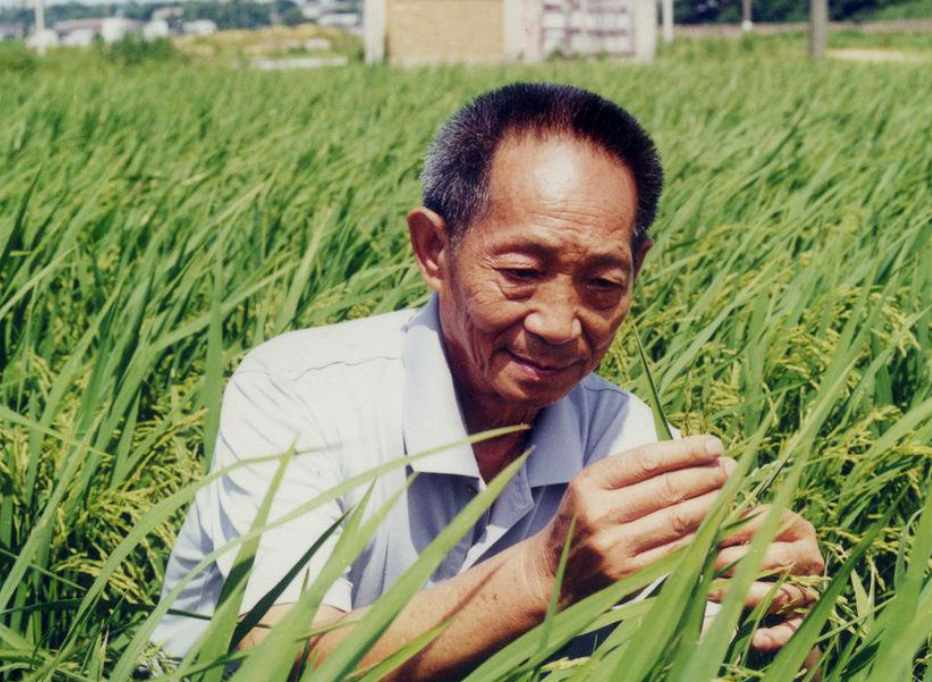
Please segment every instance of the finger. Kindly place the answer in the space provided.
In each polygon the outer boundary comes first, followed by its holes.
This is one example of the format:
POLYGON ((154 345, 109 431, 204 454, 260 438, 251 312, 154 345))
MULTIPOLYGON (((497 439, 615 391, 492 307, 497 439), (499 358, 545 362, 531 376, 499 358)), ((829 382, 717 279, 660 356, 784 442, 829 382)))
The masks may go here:
POLYGON ((741 519, 741 525, 728 536, 719 543, 719 547, 724 547, 740 545, 749 543, 763 524, 772 505, 760 505, 752 508, 743 513, 741 519))
POLYGON ((803 621, 803 616, 796 616, 774 626, 758 629, 752 637, 752 646, 756 649, 763 652, 773 651, 781 648, 787 644, 792 636, 799 628, 803 621))
MULTIPOLYGON (((755 608, 764 603, 774 594, 768 610, 769 613, 780 613, 791 612, 808 607, 817 600, 818 594, 813 590, 801 586, 784 583, 778 586, 772 582, 755 581, 750 585, 744 600, 745 608, 755 608)), ((721 602, 730 591, 729 585, 708 592, 709 600, 721 602)))
MULTIPOLYGON (((819 664, 822 653, 820 647, 815 647, 808 655, 802 666, 804 670, 810 670, 819 664)), ((817 671, 810 681, 813 682, 821 682, 822 678, 821 671, 817 671)))
POLYGON ((652 564, 682 548, 688 546, 695 538, 695 533, 691 533, 676 540, 649 549, 639 553, 629 561, 627 565, 633 569, 628 573, 632 573, 647 567, 652 564))
POLYGON ((647 444, 613 456, 604 458, 586 468, 587 476, 603 489, 617 489, 645 480, 666 472, 692 466, 701 466, 715 461, 723 452, 722 442, 717 438, 709 436, 693 436, 675 440, 647 444))
MULTIPOLYGON (((820 553, 807 542, 773 542, 767 547, 759 571, 764 572, 783 572, 793 575, 817 575, 821 573, 824 566, 820 553)), ((716 558, 715 567, 717 571, 727 570, 725 575, 732 575, 738 561, 748 554, 750 547, 746 545, 742 545, 720 549, 716 558)))
MULTIPOLYGON (((742 518, 747 520, 737 529, 720 543, 722 547, 749 543, 764 523, 773 506, 768 504, 754 507, 743 514, 742 518)), ((780 529, 775 539, 788 542, 816 535, 814 529, 803 517, 789 510, 784 510, 781 516, 780 529)))
POLYGON ((641 552, 669 543, 692 533, 697 529, 712 508, 719 491, 715 490, 702 495, 688 499, 680 503, 649 514, 644 517, 618 527, 617 532, 625 535, 627 545, 637 552, 641 552))
MULTIPOLYGON (((620 490, 611 493, 618 500, 611 518, 618 523, 629 523, 653 513, 673 508, 686 500, 703 496, 707 493, 720 490, 737 465, 734 459, 722 457, 707 465, 686 468, 662 474, 620 490)), ((684 533, 679 533, 665 538, 670 541, 684 533)), ((694 526, 684 529, 692 530, 694 526)))

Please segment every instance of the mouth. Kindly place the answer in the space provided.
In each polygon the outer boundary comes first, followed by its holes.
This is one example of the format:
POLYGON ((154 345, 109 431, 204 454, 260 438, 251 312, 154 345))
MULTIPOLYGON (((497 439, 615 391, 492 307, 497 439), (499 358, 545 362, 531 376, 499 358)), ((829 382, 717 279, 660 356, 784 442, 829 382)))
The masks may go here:
POLYGON ((519 355, 507 349, 506 352, 514 363, 526 374, 530 375, 533 378, 541 378, 552 377, 568 371, 575 368, 581 363, 578 359, 567 363, 544 363, 532 360, 519 355))

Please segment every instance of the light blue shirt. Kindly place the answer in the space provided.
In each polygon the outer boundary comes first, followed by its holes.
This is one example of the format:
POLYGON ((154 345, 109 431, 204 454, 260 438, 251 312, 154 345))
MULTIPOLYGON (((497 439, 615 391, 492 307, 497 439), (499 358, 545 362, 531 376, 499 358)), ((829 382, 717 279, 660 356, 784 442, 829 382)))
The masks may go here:
MULTIPOLYGON (((408 310, 325 327, 294 331, 270 340, 247 354, 225 389, 212 470, 256 457, 285 452, 295 443, 298 451, 313 450, 293 458, 271 506, 270 522, 348 478, 406 454, 418 453, 468 437, 441 339, 435 297, 420 311, 408 310)), ((561 400, 541 412, 528 438, 534 452, 480 522, 448 555, 428 584, 446 579, 540 531, 555 513, 568 482, 587 464, 656 439, 650 408, 634 396, 591 373, 561 400)), ((404 485, 411 471, 419 473, 364 551, 326 595, 322 603, 347 611, 372 603, 398 579, 424 549, 484 485, 471 446, 461 445, 432 454, 381 476, 376 483, 367 510, 378 510, 404 485)), ((163 596, 209 553, 249 530, 278 464, 269 461, 242 466, 199 491, 174 546, 167 568, 163 596)), ((318 537, 365 494, 365 485, 340 498, 263 534, 241 610, 246 612, 287 573, 318 537)), ((212 613, 236 553, 233 549, 187 584, 172 607, 205 615, 212 613)), ((152 636, 171 655, 182 656, 204 630, 205 620, 169 614, 152 636)), ((306 576, 312 582, 336 541, 334 534, 276 602, 297 602, 306 576)))

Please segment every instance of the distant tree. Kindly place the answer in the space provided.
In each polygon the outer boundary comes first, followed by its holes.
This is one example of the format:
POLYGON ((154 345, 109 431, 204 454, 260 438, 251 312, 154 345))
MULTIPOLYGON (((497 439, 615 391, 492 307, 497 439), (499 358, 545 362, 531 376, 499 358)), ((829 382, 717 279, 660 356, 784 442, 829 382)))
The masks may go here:
POLYGON ((104 16, 109 16, 113 14, 113 7, 109 5, 92 6, 73 1, 60 4, 51 4, 46 6, 45 14, 47 23, 52 24, 59 21, 79 19, 94 18, 104 16))
MULTIPOLYGON (((247 0, 234 0, 225 4, 211 0, 185 0, 179 4, 174 2, 146 2, 142 0, 131 0, 126 4, 85 4, 71 0, 60 4, 46 4, 46 21, 50 25, 63 20, 111 16, 118 12, 127 18, 147 22, 157 8, 168 6, 182 7, 184 21, 207 19, 215 22, 220 29, 250 29, 271 25, 273 14, 286 24, 293 25, 305 21, 294 0, 275 0, 267 5, 247 0)), ((675 4, 675 18, 678 23, 736 23, 741 19, 741 0, 678 0, 675 4)), ((805 21, 808 16, 808 0, 753 0, 753 21, 765 22, 805 21)), ((846 20, 863 18, 880 9, 911 2, 911 0, 829 0, 830 13, 832 20, 846 20)), ((0 11, 0 21, 19 23, 25 27, 30 27, 34 20, 32 8, 4 7, 0 11)), ((349 0, 347 7, 358 6, 358 0, 349 0)))
MULTIPOLYGON (((741 20, 741 0, 681 0, 675 4, 675 18, 678 23, 734 23, 741 20)), ((806 0, 755 0, 753 7, 753 19, 757 22, 776 22, 807 21, 809 4, 806 0)), ((849 20, 868 15, 872 12, 883 7, 901 4, 910 0, 829 0, 830 13, 832 20, 849 20)))
POLYGON ((185 61, 185 56, 177 50, 169 39, 161 38, 154 40, 146 40, 136 34, 127 34, 126 36, 110 45, 99 45, 98 48, 106 59, 123 66, 136 66, 152 62, 185 61))
POLYGON ((155 10, 163 6, 156 3, 141 3, 134 0, 123 6, 123 16, 133 20, 146 22, 150 21, 155 10))
POLYGON ((900 4, 904 4, 904 0, 830 0, 830 15, 833 20, 853 19, 857 19, 883 8, 900 4))
MULTIPOLYGON (((59 4, 47 4, 45 8, 46 23, 50 26, 57 22, 76 19, 96 18, 110 16, 114 13, 114 6, 108 4, 88 5, 73 1, 59 4)), ((31 26, 34 21, 34 12, 30 3, 29 7, 5 8, 0 8, 0 21, 19 23, 25 26, 31 26)))
POLYGON ((213 21, 220 29, 251 29, 270 25, 272 8, 268 5, 237 0, 224 4, 206 1, 190 1, 182 4, 184 21, 200 20, 204 19, 213 21))
POLYGON ((280 14, 282 22, 283 23, 288 26, 295 26, 307 22, 307 20, 298 6, 294 6, 287 9, 280 14))

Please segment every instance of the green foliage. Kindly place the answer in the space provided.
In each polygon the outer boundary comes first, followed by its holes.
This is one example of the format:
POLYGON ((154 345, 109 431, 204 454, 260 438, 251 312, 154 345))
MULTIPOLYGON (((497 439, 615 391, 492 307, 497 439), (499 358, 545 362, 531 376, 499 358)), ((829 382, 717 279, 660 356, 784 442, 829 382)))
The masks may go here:
POLYGON ((24 43, 17 41, 0 41, 0 74, 5 73, 31 73, 38 67, 38 61, 33 52, 27 49, 24 43))
POLYGON ((205 20, 214 21, 220 29, 247 29, 271 25, 271 7, 267 4, 262 4, 239 0, 233 0, 228 3, 221 3, 198 0, 185 2, 182 5, 184 21, 205 20))
POLYGON ((109 45, 100 45, 98 48, 105 59, 120 66, 134 66, 154 62, 176 62, 185 60, 184 55, 176 49, 170 39, 162 38, 147 40, 136 34, 130 33, 119 40, 109 45))
MULTIPOLYGON (((929 6, 929 0, 829 0, 829 10, 832 19, 837 21, 923 18, 932 16, 929 6)), ((684 0, 675 4, 675 16, 678 23, 739 23, 742 16, 742 0, 684 0)), ((796 0, 752 0, 753 21, 771 23, 808 21, 809 3, 796 0)))
POLYGON ((906 0, 905 2, 893 4, 889 4, 879 8, 868 16, 862 17, 858 17, 867 20, 895 20, 928 19, 932 18, 932 0, 906 0))
POLYGON ((287 26, 296 26, 307 22, 299 7, 293 6, 284 10, 281 15, 282 22, 287 26))
MULTIPOLYGON (((110 16, 114 10, 112 6, 98 6, 73 1, 51 4, 46 7, 46 23, 50 26, 58 21, 106 16, 110 16)), ((34 22, 34 11, 31 4, 9 3, 0 9, 0 21, 13 21, 28 26, 34 22)))
MULTIPOLYGON (((792 57, 795 43, 779 43, 788 60, 766 60, 767 41, 756 41, 726 54, 675 54, 651 66, 619 66, 609 61, 498 67, 407 69, 356 66, 323 72, 276 74, 202 69, 146 57, 150 69, 43 69, 28 78, 0 68, 0 402, 0 679, 127 680, 148 635, 172 538, 203 474, 218 407, 220 383, 248 349, 277 333, 417 305, 426 295, 408 251, 404 215, 419 199, 419 159, 438 125, 470 96, 515 79, 548 79, 590 87, 627 106, 656 136, 668 175, 652 251, 638 280, 633 310, 662 412, 687 433, 714 432, 742 465, 720 507, 687 551, 557 614, 485 662, 472 680, 609 680, 621 669, 643 680, 790 680, 809 647, 821 643, 826 681, 869 682, 896 670, 901 679, 923 679, 929 650, 929 484, 932 432, 932 132, 929 110, 930 75, 923 65, 814 64, 792 57), (732 601, 707 638, 696 639, 695 615, 714 579, 707 558, 734 506, 767 499, 801 510, 817 527, 834 581, 794 644, 772 661, 753 656, 745 645, 755 617, 732 601), (591 658, 557 663, 550 659, 577 633, 622 622, 591 658), (670 573, 658 596, 611 610, 620 597, 670 573)), ((341 680, 496 491, 493 486, 375 609, 323 673, 341 680)), ((299 612, 248 658, 244 671, 286 669, 335 568, 306 590, 299 612)), ((601 373, 644 397, 653 394, 634 337, 625 327, 602 364, 601 373)), ((234 624, 221 614, 188 664, 213 679, 234 624)), ((365 545, 370 518, 349 514, 339 559, 350 560, 365 545)), ((408 659, 440 632, 433 631, 413 642, 367 678, 408 659)), ((247 570, 256 534, 229 548, 247 570)), ((760 542, 735 580, 751 580, 764 543, 760 542)))
MULTIPOLYGON (((117 15, 139 21, 148 21, 155 10, 161 7, 176 6, 182 8, 184 20, 210 19, 216 23, 220 29, 248 29, 268 26, 273 23, 272 5, 248 0, 232 0, 226 3, 215 2, 211 0, 185 0, 180 2, 81 3, 77 2, 53 3, 46 6, 46 22, 50 26, 59 21, 112 16, 117 15)), ((34 21, 32 6, 0 7, 0 21, 13 21, 29 25, 34 21)), ((294 21, 296 5, 289 0, 278 0, 274 8, 282 18, 291 17, 294 21)))

